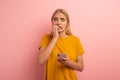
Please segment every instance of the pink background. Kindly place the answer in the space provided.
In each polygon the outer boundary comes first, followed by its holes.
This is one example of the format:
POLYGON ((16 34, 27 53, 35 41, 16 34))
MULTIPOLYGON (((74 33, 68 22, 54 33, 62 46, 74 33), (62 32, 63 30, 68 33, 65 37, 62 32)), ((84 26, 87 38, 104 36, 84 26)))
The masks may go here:
POLYGON ((69 13, 71 21, 71 25, 72 33, 80 38, 85 51, 84 58, 85 68, 83 72, 78 72, 76 71, 78 78, 78 80, 120 80, 120 0, 0 0, 0 80, 43 80, 43 66, 41 66, 38 62, 38 56, 39 52, 38 48, 41 38, 42 34, 49 33, 51 29, 51 22, 50 20, 51 16, 55 9, 59 8, 63 8, 69 13))

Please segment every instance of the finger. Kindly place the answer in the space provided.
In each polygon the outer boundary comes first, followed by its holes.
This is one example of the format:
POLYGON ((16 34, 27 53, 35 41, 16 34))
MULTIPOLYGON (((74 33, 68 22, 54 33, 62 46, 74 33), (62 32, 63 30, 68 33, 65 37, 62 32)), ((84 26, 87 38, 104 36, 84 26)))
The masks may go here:
POLYGON ((67 61, 67 59, 65 58, 60 59, 63 61, 67 61))
POLYGON ((53 24, 52 28, 52 32, 54 35, 55 31, 55 28, 53 24))

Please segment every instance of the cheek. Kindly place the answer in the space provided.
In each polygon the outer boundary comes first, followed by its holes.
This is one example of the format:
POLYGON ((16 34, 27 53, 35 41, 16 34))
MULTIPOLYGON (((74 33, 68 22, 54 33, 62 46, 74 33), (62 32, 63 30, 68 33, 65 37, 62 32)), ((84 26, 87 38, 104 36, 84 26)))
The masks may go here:
POLYGON ((63 23, 64 27, 68 26, 67 25, 67 23, 63 23))

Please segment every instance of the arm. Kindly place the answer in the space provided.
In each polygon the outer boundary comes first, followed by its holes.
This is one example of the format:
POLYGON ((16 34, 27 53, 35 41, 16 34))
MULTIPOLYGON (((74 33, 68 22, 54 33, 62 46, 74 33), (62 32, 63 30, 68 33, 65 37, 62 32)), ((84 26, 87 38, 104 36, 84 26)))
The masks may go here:
POLYGON ((39 63, 43 64, 49 57, 52 51, 52 49, 53 49, 55 44, 57 40, 57 38, 52 38, 52 39, 48 45, 47 47, 41 47, 40 50, 39 59, 39 63))
POLYGON ((82 72, 84 68, 83 57, 82 55, 77 57, 77 61, 75 62, 74 62, 68 58, 68 57, 63 60, 60 60, 58 61, 65 65, 71 68, 72 69, 82 72))
POLYGON ((54 45, 55 45, 58 38, 57 26, 53 25, 55 26, 52 26, 53 30, 52 28, 53 32, 52 30, 53 34, 53 37, 49 43, 46 47, 41 47, 40 50, 39 59, 39 63, 42 64, 48 59, 54 47, 54 45))
POLYGON ((74 62, 70 60, 68 61, 67 66, 68 66, 73 69, 76 70, 80 71, 81 73, 83 71, 84 67, 83 60, 83 56, 79 56, 78 55, 77 60, 78 61, 74 62))

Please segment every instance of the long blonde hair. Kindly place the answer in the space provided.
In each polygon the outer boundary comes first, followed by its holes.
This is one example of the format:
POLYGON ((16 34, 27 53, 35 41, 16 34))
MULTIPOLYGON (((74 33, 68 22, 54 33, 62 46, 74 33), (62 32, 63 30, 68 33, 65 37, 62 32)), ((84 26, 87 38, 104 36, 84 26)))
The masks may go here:
POLYGON ((51 18, 51 21, 53 21, 53 19, 56 13, 59 12, 64 14, 67 20, 67 25, 65 31, 67 35, 72 35, 70 28, 70 21, 68 13, 63 9, 56 9, 51 18))

